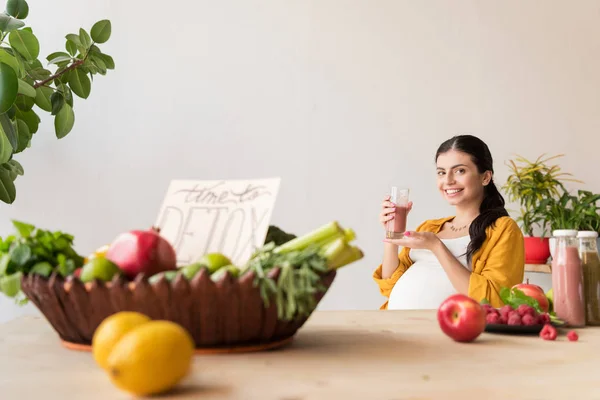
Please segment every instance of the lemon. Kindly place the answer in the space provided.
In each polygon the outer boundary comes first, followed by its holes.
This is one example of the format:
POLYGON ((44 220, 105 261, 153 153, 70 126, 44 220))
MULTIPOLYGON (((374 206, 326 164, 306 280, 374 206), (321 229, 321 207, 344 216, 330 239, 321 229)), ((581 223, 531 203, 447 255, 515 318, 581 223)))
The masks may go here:
POLYGON ((143 324, 150 322, 150 318, 142 314, 135 312, 124 311, 111 315, 102 321, 95 331, 92 340, 92 351, 94 359, 101 368, 106 369, 107 365, 107 360, 110 353, 115 344, 126 334, 133 329, 143 324))
POLYGON ((111 245, 104 245, 97 249, 90 255, 87 258, 87 260, 90 260, 96 258, 104 258, 110 246, 111 245))
POLYGON ((231 260, 228 257, 221 253, 207 253, 200 258, 197 262, 197 264, 201 264, 206 266, 211 274, 213 273, 222 267, 232 264, 231 260))
POLYGON ((171 321, 157 320, 142 325, 126 334, 113 348, 108 359, 108 367, 107 371, 112 382, 115 386, 125 391, 138 396, 146 396, 165 392, 173 387, 188 374, 190 369, 195 347, 192 337, 183 327, 171 321))

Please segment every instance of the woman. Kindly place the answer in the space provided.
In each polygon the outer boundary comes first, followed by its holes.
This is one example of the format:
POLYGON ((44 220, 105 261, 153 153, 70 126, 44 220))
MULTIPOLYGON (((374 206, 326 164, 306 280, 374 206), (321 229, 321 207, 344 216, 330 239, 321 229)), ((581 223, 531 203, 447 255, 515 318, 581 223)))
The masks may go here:
MULTIPOLYGON (((499 293, 502 287, 510 287, 523 281, 524 271, 524 242, 522 233, 515 221, 508 216, 503 198, 493 181, 493 160, 487 145, 475 136, 461 135, 449 139, 440 146, 436 154, 437 174, 437 186, 443 197, 456 209, 455 216, 425 221, 415 231, 406 231, 403 239, 385 239, 383 261, 373 274, 381 293, 389 299, 380 309, 436 309, 446 297, 456 293, 466 294, 477 301, 487 299, 493 307, 503 306, 499 293), (398 254, 399 247, 403 250, 398 254)), ((384 225, 394 217, 394 206, 387 196, 384 200, 379 221, 384 225)))

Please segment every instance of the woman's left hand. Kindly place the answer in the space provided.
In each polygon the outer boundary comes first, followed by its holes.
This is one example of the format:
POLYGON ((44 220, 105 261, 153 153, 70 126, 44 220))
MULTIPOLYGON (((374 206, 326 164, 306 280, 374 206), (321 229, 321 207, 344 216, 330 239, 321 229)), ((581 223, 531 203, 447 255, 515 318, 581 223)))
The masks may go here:
POLYGON ((408 231, 404 233, 404 238, 400 239, 384 239, 385 243, 386 242, 392 243, 401 247, 407 247, 413 249, 426 249, 432 251, 436 249, 442 242, 435 233, 431 232, 422 232, 408 231))

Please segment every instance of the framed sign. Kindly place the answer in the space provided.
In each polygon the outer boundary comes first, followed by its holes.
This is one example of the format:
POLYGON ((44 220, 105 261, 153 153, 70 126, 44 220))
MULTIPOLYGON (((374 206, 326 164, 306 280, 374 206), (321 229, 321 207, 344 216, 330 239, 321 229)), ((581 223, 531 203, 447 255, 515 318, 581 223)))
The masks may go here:
POLYGON ((171 243, 176 250, 178 266, 193 263, 206 253, 219 252, 230 258, 235 265, 242 266, 251 256, 257 248, 263 246, 280 185, 280 178, 250 180, 213 180, 207 181, 185 180, 172 180, 169 186, 155 225, 161 229, 161 235, 171 243))

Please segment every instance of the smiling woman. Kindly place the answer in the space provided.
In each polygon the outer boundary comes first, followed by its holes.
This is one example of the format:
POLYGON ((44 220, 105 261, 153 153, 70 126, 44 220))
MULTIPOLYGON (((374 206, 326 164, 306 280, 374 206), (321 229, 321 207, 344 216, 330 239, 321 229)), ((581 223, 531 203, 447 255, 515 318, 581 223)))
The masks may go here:
MULTIPOLYGON (((449 296, 456 293, 466 294, 478 301, 486 298, 495 308, 503 305, 499 292, 502 287, 509 287, 522 282, 524 274, 524 242, 522 233, 515 221, 508 216, 503 198, 493 181, 493 159, 487 145, 477 137, 469 135, 460 135, 443 142, 436 153, 437 185, 441 194, 456 211, 455 216, 425 221, 414 231, 406 231, 403 239, 385 239, 383 262, 374 272, 373 277, 380 289, 381 294, 389 299, 380 309, 399 309, 436 308, 449 296)), ((379 220, 385 226, 394 216, 395 205, 386 197, 383 202, 379 220)))

